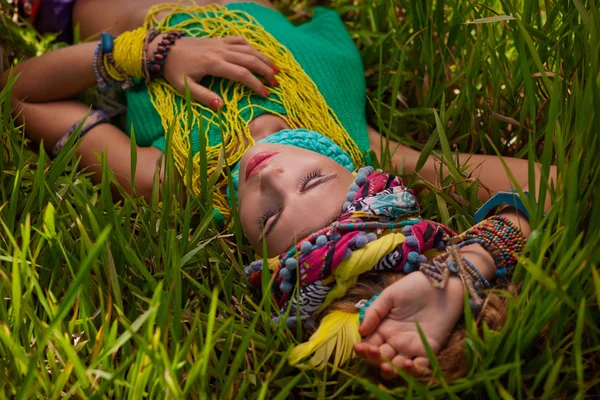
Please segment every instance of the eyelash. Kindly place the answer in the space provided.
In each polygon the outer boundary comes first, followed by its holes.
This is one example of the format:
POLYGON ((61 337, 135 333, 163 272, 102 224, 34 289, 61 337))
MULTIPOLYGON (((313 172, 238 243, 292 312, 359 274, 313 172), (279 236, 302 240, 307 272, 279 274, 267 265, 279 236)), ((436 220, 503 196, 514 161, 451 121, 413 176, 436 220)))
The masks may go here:
POLYGON ((302 179, 300 187, 300 191, 303 191, 306 187, 306 186, 310 181, 323 176, 322 173, 322 169, 319 168, 312 171, 308 174, 302 179))
MULTIPOLYGON (((317 168, 306 175, 301 181, 300 187, 300 191, 303 191, 308 183, 313 180, 317 178, 322 177, 322 169, 317 168)), ((280 206, 279 208, 267 211, 262 214, 259 220, 259 228, 263 229, 271 218, 278 214, 283 210, 280 206)))
POLYGON ((264 229, 264 228, 267 223, 269 219, 281 212, 281 208, 276 208, 278 209, 270 210, 262 214, 259 220, 259 227, 260 229, 264 229))

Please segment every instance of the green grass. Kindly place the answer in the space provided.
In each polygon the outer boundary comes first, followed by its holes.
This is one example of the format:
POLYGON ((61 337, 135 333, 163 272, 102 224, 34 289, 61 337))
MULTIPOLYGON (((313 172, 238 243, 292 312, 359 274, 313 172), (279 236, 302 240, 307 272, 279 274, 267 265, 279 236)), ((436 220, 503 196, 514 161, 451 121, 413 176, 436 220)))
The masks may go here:
MULTIPOLYGON (((539 213, 532 217, 533 234, 513 279, 521 285, 520 297, 509 302, 509 318, 503 331, 476 330, 467 314, 468 337, 464 347, 471 364, 467 377, 451 383, 425 385, 412 381, 394 390, 368 382, 364 364, 354 364, 333 376, 328 372, 302 371, 288 366, 284 357, 298 338, 283 327, 270 325, 270 300, 249 297, 243 274, 243 262, 253 257, 236 226, 233 235, 216 231, 196 198, 181 206, 177 200, 177 187, 167 186, 162 204, 156 194, 150 204, 128 196, 115 207, 108 183, 115 180, 105 167, 103 184, 93 187, 85 172, 78 172, 74 148, 51 161, 47 155, 33 153, 24 146, 21 128, 10 118, 9 88, 0 93, 0 379, 1 398, 207 398, 328 398, 333 396, 387 398, 397 397, 518 399, 531 398, 580 398, 600 396, 600 271, 600 157, 600 4, 595 0, 420 0, 368 1, 334 0, 328 5, 341 13, 364 58, 368 88, 370 123, 395 140, 423 149, 426 155, 438 153, 451 165, 453 151, 511 155, 558 167, 560 183, 555 191, 543 185, 536 197, 552 196, 555 205, 545 218, 539 213)), ((469 225, 479 204, 474 195, 477 183, 463 183, 459 164, 444 183, 445 190, 429 189, 419 195, 427 218, 443 221, 459 231, 469 225)), ((17 27, 6 14, 1 16, 0 35, 6 60, 35 55, 50 48, 50 40, 37 37, 30 28, 17 27)), ((313 4, 297 1, 285 4, 286 12, 300 18, 313 4)), ((169 161, 167 171, 170 176, 174 167, 169 161)))

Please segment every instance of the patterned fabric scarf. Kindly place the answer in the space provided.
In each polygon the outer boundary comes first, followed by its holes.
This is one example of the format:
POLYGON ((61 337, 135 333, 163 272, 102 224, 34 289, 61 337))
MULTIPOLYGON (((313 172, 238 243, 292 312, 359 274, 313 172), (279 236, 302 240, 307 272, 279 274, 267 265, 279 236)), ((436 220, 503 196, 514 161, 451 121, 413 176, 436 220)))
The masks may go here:
MULTIPOLYGON (((295 326, 298 317, 304 322, 329 305, 332 301, 344 295, 348 289, 354 286, 360 274, 373 270, 385 272, 400 271, 407 273, 417 270, 420 263, 428 261, 424 253, 431 249, 444 249, 454 233, 442 225, 419 219, 420 208, 413 192, 405 187, 401 179, 393 175, 374 171, 372 167, 363 167, 359 172, 350 188, 342 215, 331 225, 308 236, 287 252, 279 256, 277 266, 274 272, 272 291, 284 315, 290 306, 290 313, 287 322, 289 326, 295 326), (299 293, 292 293, 295 286, 299 286, 299 293)), ((252 285, 260 289, 262 280, 262 261, 254 261, 245 271, 252 285)))

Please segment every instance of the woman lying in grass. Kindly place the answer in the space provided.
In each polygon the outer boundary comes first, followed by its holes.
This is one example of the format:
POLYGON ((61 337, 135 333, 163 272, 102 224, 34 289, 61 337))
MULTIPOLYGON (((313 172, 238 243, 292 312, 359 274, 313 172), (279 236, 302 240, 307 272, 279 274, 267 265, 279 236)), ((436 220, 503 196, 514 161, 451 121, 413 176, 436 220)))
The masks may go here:
MULTIPOLYGON (((274 291, 285 315, 276 316, 291 326, 308 325, 325 315, 322 326, 310 343, 291 354, 293 363, 316 351, 312 364, 321 367, 329 357, 328 343, 338 342, 335 365, 349 358, 348 345, 358 341, 359 316, 365 315, 359 333, 366 338, 353 349, 389 377, 400 367, 415 374, 426 374, 429 361, 414 322, 418 322, 432 350, 439 354, 443 369, 458 376, 457 355, 462 353, 462 331, 455 327, 462 316, 464 293, 467 289, 474 309, 493 327, 502 326, 502 302, 491 294, 485 303, 482 290, 499 275, 508 275, 530 232, 523 205, 514 195, 495 199, 495 205, 509 205, 498 215, 450 242, 455 234, 434 222, 418 220, 418 202, 399 178, 367 168, 351 173, 369 163, 368 150, 380 156, 381 136, 367 125, 365 114, 365 87, 360 56, 336 12, 318 8, 312 21, 295 27, 268 2, 207 4, 201 0, 189 5, 161 4, 152 0, 132 2, 89 0, 75 3, 74 18, 84 39, 105 30, 100 40, 68 47, 22 63, 15 70, 21 75, 13 88, 14 113, 25 123, 27 134, 56 156, 74 132, 78 132, 80 165, 100 180, 98 153, 106 151, 109 166, 124 189, 149 198, 157 171, 162 171, 163 153, 170 146, 179 175, 193 193, 198 194, 207 175, 220 174, 214 188, 215 217, 221 223, 230 221, 226 168, 220 169, 219 154, 225 154, 229 166, 237 166, 233 177, 239 197, 239 210, 244 231, 256 252, 275 261, 274 291), (96 83, 101 91, 113 87, 125 90, 127 101, 126 133, 110 123, 107 116, 73 99, 96 83), (137 152, 135 188, 131 178, 131 133, 135 133, 137 152), (377 300, 353 306, 385 288, 377 300), (367 274, 370 270, 395 274, 367 274), (326 343, 319 351, 313 344, 326 343), (352 289, 360 275, 360 284, 352 289)), ((490 156, 458 155, 463 164, 469 158, 469 172, 495 193, 514 187, 500 160, 490 156)), ((414 172, 420 152, 392 143, 394 165, 403 167, 408 175, 414 172)), ((526 160, 504 159, 517 182, 525 191, 529 185, 526 160)), ((432 183, 439 174, 433 158, 418 173, 432 183)), ((255 285, 261 275, 260 263, 253 263, 246 271, 255 285)), ((482 190, 479 196, 485 201, 489 192, 482 190)))

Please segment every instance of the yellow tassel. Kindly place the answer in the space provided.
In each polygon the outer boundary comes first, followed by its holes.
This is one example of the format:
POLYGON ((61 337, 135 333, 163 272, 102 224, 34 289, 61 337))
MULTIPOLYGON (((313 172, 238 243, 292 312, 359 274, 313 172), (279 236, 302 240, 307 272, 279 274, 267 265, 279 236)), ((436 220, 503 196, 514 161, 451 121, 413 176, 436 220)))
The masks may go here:
POLYGON ((288 360, 291 366, 298 364, 304 358, 314 354, 308 363, 312 368, 320 370, 325 367, 334 353, 333 366, 333 373, 341 365, 348 361, 353 354, 353 346, 362 340, 359 333, 359 314, 340 311, 334 311, 323 318, 317 331, 312 335, 308 341, 297 346, 292 351, 288 360))

